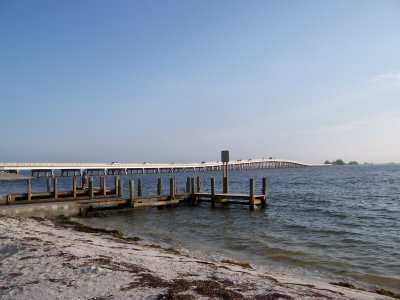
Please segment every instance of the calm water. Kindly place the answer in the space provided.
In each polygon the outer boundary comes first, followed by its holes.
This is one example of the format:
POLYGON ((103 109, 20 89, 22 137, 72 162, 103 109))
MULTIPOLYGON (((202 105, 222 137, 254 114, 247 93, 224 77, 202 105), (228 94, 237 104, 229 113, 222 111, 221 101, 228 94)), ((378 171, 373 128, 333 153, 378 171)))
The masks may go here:
MULTIPOLYGON (((330 280, 346 280, 365 287, 378 286, 400 291, 400 165, 388 165, 386 166, 353 166, 289 169, 235 171, 230 173, 230 188, 232 192, 248 192, 248 178, 252 177, 256 179, 256 189, 261 189, 261 178, 267 176, 269 181, 269 205, 268 209, 251 212, 245 206, 234 206, 212 209, 206 203, 193 207, 188 206, 166 209, 149 208, 136 210, 128 213, 112 215, 104 218, 85 218, 80 221, 91 226, 117 229, 128 235, 141 237, 147 241, 159 243, 178 248, 184 252, 191 252, 198 256, 213 259, 230 258, 255 264, 261 269, 298 274, 330 280)), ((221 187, 220 173, 196 173, 174 174, 182 190, 187 176, 202 176, 204 190, 209 190, 209 180, 213 175, 217 180, 217 186, 221 187)), ((125 176, 126 179, 142 179, 145 193, 155 194, 158 175, 125 176)), ((3 183, 0 187, 0 194, 12 189, 25 190, 23 183, 11 185, 3 183)), ((36 180, 33 188, 39 190, 44 188, 44 180, 36 180)), ((70 189, 70 178, 60 182, 64 189, 70 189)), ((165 186, 170 175, 163 175, 165 186)))

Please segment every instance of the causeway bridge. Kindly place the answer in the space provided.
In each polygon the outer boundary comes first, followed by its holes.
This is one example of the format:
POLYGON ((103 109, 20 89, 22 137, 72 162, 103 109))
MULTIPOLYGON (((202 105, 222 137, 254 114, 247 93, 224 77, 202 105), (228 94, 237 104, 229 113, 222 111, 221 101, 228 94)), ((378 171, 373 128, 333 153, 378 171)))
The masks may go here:
MULTIPOLYGON (((0 171, 18 174, 21 171, 31 171, 32 177, 55 177, 55 172, 59 171, 61 176, 81 176, 85 171, 89 176, 98 175, 125 175, 132 174, 165 173, 188 172, 222 171, 223 167, 223 162, 180 163, 161 164, 147 163, 122 163, 114 162, 112 163, 0 163, 0 171)), ((228 162, 228 169, 233 170, 262 169, 313 167, 322 165, 309 164, 296 161, 280 159, 266 159, 261 159, 236 160, 228 162)))

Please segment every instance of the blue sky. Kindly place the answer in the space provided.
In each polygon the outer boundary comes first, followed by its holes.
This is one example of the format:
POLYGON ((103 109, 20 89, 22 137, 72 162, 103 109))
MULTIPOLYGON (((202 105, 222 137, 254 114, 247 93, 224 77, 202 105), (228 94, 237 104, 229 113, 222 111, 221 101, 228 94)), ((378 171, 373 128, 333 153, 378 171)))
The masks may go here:
POLYGON ((377 162, 400 161, 400 1, 392 1, 94 1, 16 1, 0 0, 0 161, 7 162, 186 162, 219 160, 221 150, 230 149, 232 159, 275 157, 314 163, 337 159, 377 162))

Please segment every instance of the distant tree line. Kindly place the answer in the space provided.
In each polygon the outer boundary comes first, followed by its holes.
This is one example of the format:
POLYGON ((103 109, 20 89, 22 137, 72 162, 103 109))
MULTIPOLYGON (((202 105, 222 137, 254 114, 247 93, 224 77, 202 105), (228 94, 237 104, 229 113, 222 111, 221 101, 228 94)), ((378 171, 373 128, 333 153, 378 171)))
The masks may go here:
POLYGON ((356 161, 351 161, 347 163, 345 163, 342 159, 338 159, 336 160, 331 162, 327 160, 323 163, 325 164, 340 165, 340 166, 343 165, 358 165, 358 162, 356 161))

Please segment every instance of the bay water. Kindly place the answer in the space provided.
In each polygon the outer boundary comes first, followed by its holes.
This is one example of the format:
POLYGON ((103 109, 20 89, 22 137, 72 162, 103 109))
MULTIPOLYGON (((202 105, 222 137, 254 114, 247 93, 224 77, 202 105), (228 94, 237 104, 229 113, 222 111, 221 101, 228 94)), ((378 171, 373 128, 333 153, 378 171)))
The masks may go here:
MULTIPOLYGON (((175 248, 184 253, 212 260, 228 259, 250 263, 260 270, 303 276, 329 281, 346 281, 362 287, 382 287, 400 292, 400 165, 361 165, 357 166, 335 166, 300 168, 247 170, 229 172, 230 192, 249 193, 249 178, 255 178, 257 194, 261 192, 261 183, 263 176, 268 178, 269 207, 251 212, 247 206, 231 205, 212 209, 208 203, 192 206, 183 205, 175 208, 142 208, 101 218, 79 218, 79 222, 90 226, 118 230, 129 236, 138 236, 146 243, 155 243, 175 248)), ((167 193, 171 176, 175 177, 179 188, 183 192, 187 176, 202 178, 204 191, 210 191, 210 179, 215 176, 217 189, 222 190, 222 174, 218 172, 198 172, 196 173, 148 174, 121 176, 125 183, 124 194, 128 196, 128 179, 142 180, 144 195, 156 194, 157 179, 161 176, 167 193)), ((4 183, 0 184, 0 194, 22 191, 27 188, 24 182, 4 183)), ((71 178, 59 178, 60 190, 71 190, 71 178)), ((45 190, 45 179, 33 179, 33 191, 45 190)), ((112 185, 113 177, 107 176, 108 184, 112 185)))

